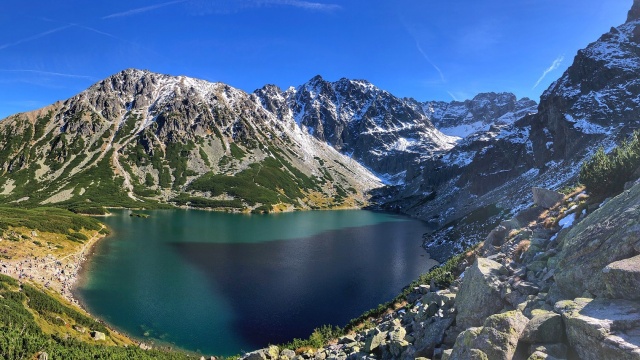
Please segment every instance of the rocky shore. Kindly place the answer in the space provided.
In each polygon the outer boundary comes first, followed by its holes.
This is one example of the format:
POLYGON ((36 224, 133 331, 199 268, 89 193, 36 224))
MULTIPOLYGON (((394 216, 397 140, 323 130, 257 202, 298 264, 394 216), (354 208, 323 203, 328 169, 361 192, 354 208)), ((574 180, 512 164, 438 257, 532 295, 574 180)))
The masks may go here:
MULTIPOLYGON (((28 281, 36 283, 59 294, 68 301, 76 305, 80 306, 78 300, 74 298, 72 291, 78 280, 81 268, 93 246, 104 236, 97 231, 90 239, 86 241, 80 246, 63 255, 48 253, 44 255, 31 252, 22 256, 16 256, 9 259, 0 259, 0 273, 13 277, 21 281, 28 281)), ((31 235, 38 235, 34 231, 31 235)))
POLYGON ((542 189, 534 189, 534 205, 496 227, 474 251, 470 251, 458 266, 455 282, 447 288, 437 288, 434 284, 417 286, 408 297, 408 304, 399 310, 389 310, 382 318, 370 319, 373 326, 344 336, 319 349, 280 349, 274 346, 246 354, 241 358, 246 360, 359 359, 584 359, 640 359, 640 237, 640 185, 636 182, 620 195, 601 204, 594 203, 579 189, 568 196, 542 189))

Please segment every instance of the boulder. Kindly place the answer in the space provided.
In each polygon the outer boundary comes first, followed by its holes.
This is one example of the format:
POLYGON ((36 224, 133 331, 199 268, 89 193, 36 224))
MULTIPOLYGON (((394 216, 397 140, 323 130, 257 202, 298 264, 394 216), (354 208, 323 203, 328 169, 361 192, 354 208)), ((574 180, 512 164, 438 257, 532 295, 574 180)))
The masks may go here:
POLYGON ((547 189, 534 187, 532 188, 534 204, 547 209, 551 208, 557 204, 564 199, 564 195, 555 191, 549 190, 547 189))
POLYGON ((471 328, 461 333, 456 340, 450 359, 466 359, 473 358, 480 359, 484 358, 494 360, 511 360, 515 353, 519 338, 529 320, 520 311, 510 311, 505 313, 492 315, 485 320, 483 327, 471 328))
POLYGON ((415 330, 415 337, 414 346, 416 350, 415 354, 418 356, 431 357, 436 346, 442 343, 446 330, 450 327, 453 322, 454 318, 439 318, 428 324, 422 323, 421 327, 415 330))
POLYGON ((263 348, 260 350, 254 351, 246 354, 240 359, 244 360, 268 360, 268 359, 263 348))
POLYGON ((483 244, 483 252, 488 255, 494 254, 496 252, 496 248, 501 246, 504 242, 510 230, 506 227, 502 225, 499 225, 491 231, 485 240, 483 244))
POLYGON ((540 352, 546 354, 548 359, 566 359, 568 354, 568 350, 567 346, 563 343, 550 343, 546 344, 533 344, 528 351, 532 354, 536 352, 540 352))
POLYGON ((614 262, 606 266, 601 273, 605 288, 603 295, 612 298, 618 298, 632 300, 640 300, 640 255, 634 257, 614 262))
POLYGON ((104 333, 97 331, 93 331, 91 334, 92 338, 97 341, 104 341, 106 340, 106 336, 104 333))
POLYGON ((456 319, 457 326, 463 329, 475 326, 480 326, 488 316, 499 312, 505 305, 501 296, 501 282, 499 277, 507 271, 502 265, 494 261, 483 258, 478 258, 474 264, 467 269, 460 290, 457 295, 456 300, 456 308, 458 312, 456 319))
POLYGON ((640 303, 622 299, 596 299, 578 298, 573 301, 563 301, 556 303, 555 309, 562 313, 563 318, 566 329, 566 334, 570 345, 582 360, 589 360, 612 359, 623 360, 640 359, 640 303))
POLYGON ((611 264, 621 260, 629 259, 640 253, 640 183, 612 199, 570 229, 564 238, 564 244, 558 258, 557 266, 554 276, 559 291, 564 299, 573 299, 582 295, 586 291, 599 297, 635 296, 634 292, 629 287, 635 274, 633 264, 625 263, 611 264), (619 287, 611 281, 619 277, 626 279, 619 287), (609 272, 605 268, 611 265, 609 272))
POLYGON ((388 333, 382 331, 376 327, 369 334, 366 340, 365 345, 363 350, 367 353, 375 352, 380 346, 384 344, 388 333))
POLYGON ((511 360, 515 353, 518 342, 521 335, 529 321, 520 311, 510 311, 505 313, 493 315, 487 318, 481 331, 474 342, 473 347, 480 350, 487 355, 489 359, 496 360, 511 360))
POLYGON ((283 349, 280 354, 280 359, 283 360, 291 360, 296 357, 295 351, 288 349, 283 349))
POLYGON ((561 315, 550 311, 540 310, 537 309, 532 311, 533 318, 528 323, 523 332, 521 337, 521 341, 532 344, 535 343, 553 343, 561 341, 564 337, 564 328, 561 315))

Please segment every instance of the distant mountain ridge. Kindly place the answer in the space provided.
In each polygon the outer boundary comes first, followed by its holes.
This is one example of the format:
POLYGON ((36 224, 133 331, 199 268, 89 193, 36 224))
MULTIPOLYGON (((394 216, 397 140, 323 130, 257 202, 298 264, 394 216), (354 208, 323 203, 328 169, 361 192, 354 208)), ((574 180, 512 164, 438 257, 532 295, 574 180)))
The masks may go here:
MULTIPOLYGON (((493 209, 509 209, 514 212, 529 205, 528 194, 532 186, 557 189, 576 180, 581 163, 592 155, 599 146, 609 149, 640 127, 640 18, 639 3, 635 1, 626 23, 614 28, 577 53, 571 66, 543 93, 536 113, 526 115, 510 124, 498 125, 466 137, 447 153, 421 161, 413 178, 408 178, 405 186, 380 194, 378 199, 383 208, 396 210, 431 222, 436 226, 446 229, 469 216, 495 225, 496 217, 474 214, 494 214, 493 209)), ((432 252, 441 245, 454 245, 460 248, 482 240, 442 231, 427 237, 432 252)))
MULTIPOLYGON (((331 83, 317 76, 301 86, 283 91, 270 84, 249 94, 224 84, 133 69, 128 69, 99 82, 72 98, 37 111, 11 116, 0 123, 0 168, 4 175, 2 181, 4 201, 35 205, 54 204, 85 209, 93 205, 138 206, 167 202, 191 206, 268 211, 366 205, 368 191, 381 185, 380 180, 389 183, 403 183, 416 162, 451 150, 459 139, 442 134, 433 125, 422 104, 412 99, 400 99, 366 81, 343 79, 331 83)), ((518 106, 496 104, 493 114, 501 116, 518 106)), ((458 122, 477 121, 472 115, 458 122)))

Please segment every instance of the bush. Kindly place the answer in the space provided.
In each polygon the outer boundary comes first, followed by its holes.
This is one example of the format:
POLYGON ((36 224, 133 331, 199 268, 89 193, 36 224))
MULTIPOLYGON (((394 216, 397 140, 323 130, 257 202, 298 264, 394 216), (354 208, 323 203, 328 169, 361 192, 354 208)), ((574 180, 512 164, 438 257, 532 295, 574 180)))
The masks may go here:
POLYGON ((623 191, 625 182, 632 180, 634 173, 640 166, 640 133, 636 131, 631 136, 629 140, 623 142, 607 154, 601 146, 588 161, 584 162, 580 170, 579 178, 580 182, 586 186, 588 192, 597 198, 603 198, 615 195, 623 191))

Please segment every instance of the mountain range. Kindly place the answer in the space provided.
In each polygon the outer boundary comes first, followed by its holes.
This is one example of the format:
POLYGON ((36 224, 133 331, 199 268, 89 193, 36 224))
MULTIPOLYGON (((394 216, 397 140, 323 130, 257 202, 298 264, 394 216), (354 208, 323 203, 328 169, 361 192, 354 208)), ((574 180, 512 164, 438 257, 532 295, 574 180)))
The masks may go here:
POLYGON ((557 189, 576 180, 579 164, 601 146, 608 149, 638 127, 640 94, 640 37, 637 30, 638 16, 631 11, 628 20, 579 52, 568 70, 544 92, 539 103, 507 93, 485 93, 463 102, 419 101, 409 98, 400 98, 364 80, 341 79, 332 83, 317 75, 304 84, 284 90, 269 84, 249 94, 225 84, 178 76, 163 75, 144 70, 127 69, 97 83, 72 98, 32 112, 17 114, 0 121, 0 201, 7 203, 61 206, 87 213, 103 206, 143 207, 177 205, 257 212, 368 206, 401 212, 428 221, 438 230, 428 240, 431 247, 463 247, 478 240, 445 232, 454 224, 492 226, 502 218, 529 205, 528 190, 535 185, 557 189))

